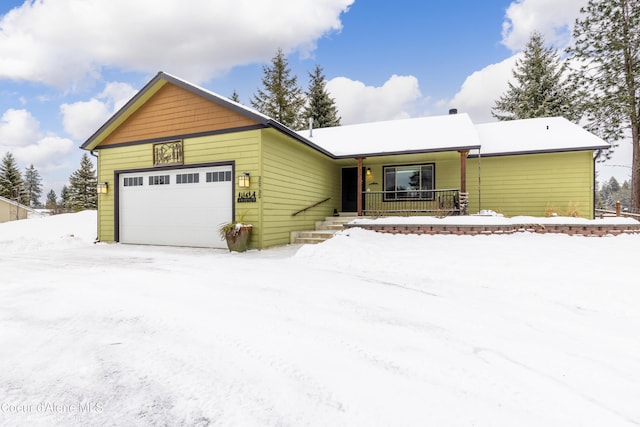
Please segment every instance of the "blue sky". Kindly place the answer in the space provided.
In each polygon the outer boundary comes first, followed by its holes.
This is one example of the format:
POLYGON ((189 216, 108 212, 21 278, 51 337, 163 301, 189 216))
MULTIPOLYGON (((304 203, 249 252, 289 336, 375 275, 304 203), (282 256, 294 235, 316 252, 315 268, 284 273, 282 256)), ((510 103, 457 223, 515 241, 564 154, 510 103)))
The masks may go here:
MULTIPOLYGON (((509 0, 432 2, 417 0, 260 0, 163 0, 161 8, 156 0, 40 0, 36 2, 3 1, 0 7, 0 155, 11 150, 22 168, 33 162, 44 178, 45 193, 54 188, 57 194, 79 164, 81 143, 161 69, 228 97, 236 89, 245 104, 260 86, 262 68, 280 47, 286 52, 290 67, 304 90, 307 86, 307 73, 318 64, 323 67, 331 95, 335 98, 344 124, 430 115, 446 114, 451 106, 469 114, 476 124, 493 120, 489 114, 494 101, 505 89, 516 57, 533 30, 541 31, 550 44, 561 49, 569 42, 570 28, 586 0, 509 0)), ((624 179, 631 173, 627 167, 599 167, 601 176, 624 179)), ((623 166, 630 163, 630 150, 624 144, 610 163, 623 166)))

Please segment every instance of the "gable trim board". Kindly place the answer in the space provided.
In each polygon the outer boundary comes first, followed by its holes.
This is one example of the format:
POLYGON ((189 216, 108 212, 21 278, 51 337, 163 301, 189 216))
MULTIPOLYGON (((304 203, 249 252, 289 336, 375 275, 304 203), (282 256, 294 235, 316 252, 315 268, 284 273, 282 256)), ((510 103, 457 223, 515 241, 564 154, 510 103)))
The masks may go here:
MULTIPOLYGON (((315 228, 315 222, 341 209, 342 195, 341 171, 343 167, 356 167, 359 158, 378 175, 376 179, 366 181, 366 188, 377 192, 383 182, 381 175, 384 165, 433 163, 437 172, 433 179, 448 188, 457 188, 461 178, 460 154, 468 151, 467 182, 471 209, 479 207, 482 190, 482 209, 519 205, 531 214, 541 215, 544 208, 542 200, 553 195, 554 200, 579 200, 586 217, 592 216, 593 200, 594 152, 609 146, 605 142, 564 119, 558 118, 533 119, 502 124, 474 125, 466 114, 417 118, 317 129, 307 138, 304 131, 296 132, 252 109, 170 75, 161 72, 82 145, 83 149, 98 152, 98 182, 109 182, 110 194, 99 194, 98 228, 100 241, 119 241, 121 234, 121 218, 127 207, 122 205, 120 180, 128 174, 203 170, 208 167, 230 166, 232 176, 230 195, 213 195, 230 203, 231 221, 238 213, 255 226, 250 247, 259 248, 289 243, 289 232, 315 228), (154 167, 151 153, 154 143, 182 140, 184 153, 183 164, 154 167), (237 175, 248 171, 252 180, 248 191, 256 193, 256 202, 238 200, 237 175), (290 214, 327 198, 328 202, 294 217, 290 214), (541 184, 553 191, 535 190, 537 176, 541 184), (478 187, 478 167, 481 161, 483 183, 478 187), (545 171, 545 161, 554 165, 554 171, 545 171)), ((153 199, 153 189, 145 189, 151 193, 144 195, 153 199)))

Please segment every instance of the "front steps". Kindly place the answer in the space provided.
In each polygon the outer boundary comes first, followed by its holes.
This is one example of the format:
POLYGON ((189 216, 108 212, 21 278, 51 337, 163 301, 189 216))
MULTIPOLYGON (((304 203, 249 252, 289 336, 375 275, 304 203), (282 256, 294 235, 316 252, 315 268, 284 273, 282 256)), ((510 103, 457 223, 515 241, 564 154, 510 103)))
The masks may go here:
POLYGON ((295 231, 291 232, 290 242, 293 244, 314 244, 323 242, 332 237, 338 231, 343 230, 343 225, 351 221, 357 217, 355 213, 340 213, 340 216, 335 216, 327 217, 322 221, 316 221, 315 230, 311 230, 295 231))

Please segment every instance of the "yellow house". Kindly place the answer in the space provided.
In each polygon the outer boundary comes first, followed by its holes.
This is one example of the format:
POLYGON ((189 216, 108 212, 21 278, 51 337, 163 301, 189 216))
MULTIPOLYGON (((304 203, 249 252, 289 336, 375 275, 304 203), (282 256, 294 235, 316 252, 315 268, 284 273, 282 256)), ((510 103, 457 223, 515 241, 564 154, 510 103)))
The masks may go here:
POLYGON ((336 212, 354 212, 361 215, 465 214, 483 209, 499 210, 506 215, 543 215, 547 209, 572 209, 585 217, 593 216, 594 153, 609 146, 600 139, 563 119, 553 118, 474 126, 466 113, 309 130, 296 132, 252 109, 170 75, 161 72, 81 146, 97 156, 99 192, 98 231, 100 241, 204 247, 225 247, 216 230, 222 223, 241 218, 253 225, 251 247, 260 248, 289 243, 290 232, 314 228, 315 222, 336 212))

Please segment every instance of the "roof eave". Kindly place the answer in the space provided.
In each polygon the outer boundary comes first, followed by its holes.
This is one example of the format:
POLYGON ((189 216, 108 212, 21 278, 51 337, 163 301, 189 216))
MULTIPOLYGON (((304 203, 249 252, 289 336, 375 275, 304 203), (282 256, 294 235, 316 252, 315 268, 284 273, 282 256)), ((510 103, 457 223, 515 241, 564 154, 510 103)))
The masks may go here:
MULTIPOLYGON (((593 151, 610 148, 610 145, 604 145, 600 146, 573 147, 538 150, 512 151, 508 152, 486 153, 480 152, 481 157, 490 157, 509 156, 516 155, 539 154, 561 153, 568 152, 589 151, 593 151)), ((478 154, 470 154, 469 157, 474 158, 478 157, 478 154)))
POLYGON ((480 149, 481 145, 468 145, 466 146, 445 147, 426 149, 404 150, 389 152, 358 153, 342 155, 336 155, 335 158, 338 159, 359 158, 391 156, 402 155, 420 154, 433 153, 446 152, 468 150, 480 149))

